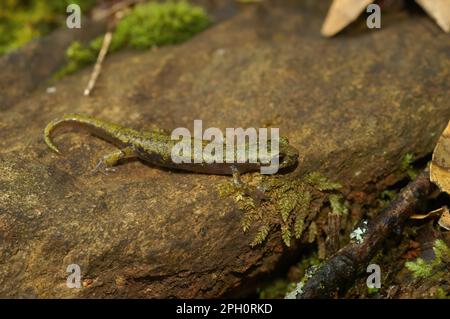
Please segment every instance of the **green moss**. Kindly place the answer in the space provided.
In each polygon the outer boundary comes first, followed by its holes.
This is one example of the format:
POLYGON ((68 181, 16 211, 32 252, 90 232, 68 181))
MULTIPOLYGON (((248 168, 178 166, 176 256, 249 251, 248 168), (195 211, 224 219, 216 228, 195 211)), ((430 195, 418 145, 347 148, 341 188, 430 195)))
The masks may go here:
POLYGON ((390 205, 390 203, 394 200, 397 195, 397 191, 391 190, 385 190, 381 192, 380 197, 378 200, 378 201, 380 208, 384 208, 390 205))
POLYGON ((433 266, 421 258, 417 258, 415 261, 411 262, 406 262, 405 265, 407 269, 411 271, 416 278, 426 278, 431 276, 433 272, 433 266))
POLYGON ((435 254, 435 258, 432 262, 428 263, 421 258, 417 258, 414 262, 405 262, 405 267, 412 272, 415 278, 427 278, 439 274, 443 265, 450 263, 450 250, 444 242, 444 241, 437 239, 434 244, 433 249, 435 254))
POLYGON ((439 299, 448 299, 449 297, 446 292, 442 287, 438 287, 436 293, 436 298, 439 299))
POLYGON ((380 290, 379 288, 373 287, 374 288, 369 287, 368 286, 367 291, 369 295, 371 294, 375 294, 379 292, 380 290))
POLYGON ((87 11, 95 4, 95 0, 71 0, 53 1, 31 0, 26 1, 12 0, 4 0, 0 2, 0 54, 7 53, 23 45, 33 39, 49 33, 51 30, 64 25, 66 17, 66 6, 71 3, 78 4, 83 12, 87 11))
POLYGON ((88 65, 92 63, 96 60, 97 56, 95 51, 90 47, 83 47, 81 43, 75 40, 66 51, 66 57, 68 61, 66 65, 62 68, 55 74, 55 78, 60 78, 65 75, 73 73, 84 66, 88 65))
POLYGON ((329 201, 331 209, 332 212, 339 215, 347 215, 349 211, 348 205, 349 206, 348 202, 346 202, 341 194, 331 194, 329 197, 329 201))
POLYGON ((320 264, 317 254, 314 251, 313 253, 302 258, 300 262, 299 262, 291 268, 292 273, 289 279, 285 278, 277 278, 262 288, 258 288, 257 291, 259 297, 264 299, 269 298, 281 298, 294 299, 308 279, 309 279, 320 264), (296 282, 292 282, 293 279, 296 282))
POLYGON ((412 164, 414 161, 414 155, 411 153, 406 153, 402 159, 401 166, 402 171, 406 172, 408 176, 411 180, 415 178, 416 177, 418 173, 417 169, 414 168, 412 164))
POLYGON ((291 283, 284 279, 277 279, 262 289, 258 289, 257 292, 259 294, 259 298, 264 299, 268 299, 283 298, 289 290, 291 290, 295 288, 295 283, 291 283))
MULTIPOLYGON (((258 229, 257 233, 251 244, 253 246, 260 244, 266 239, 272 228, 280 227, 282 239, 286 246, 290 246, 292 237, 297 239, 301 237, 307 225, 305 222, 311 211, 311 204, 313 200, 317 200, 325 202, 329 196, 336 195, 336 191, 342 186, 340 184, 331 182, 328 179, 316 172, 314 172, 306 175, 304 179, 282 177, 278 176, 263 176, 258 174, 249 184, 249 186, 264 192, 264 197, 260 202, 256 203, 251 189, 241 189, 235 188, 232 182, 228 181, 221 184, 217 187, 219 194, 223 197, 232 197, 239 208, 243 212, 242 223, 242 227, 244 231, 248 231, 252 225, 257 225, 258 229)), ((340 202, 341 197, 332 197, 332 201, 335 209, 341 213, 345 213, 346 209, 344 204, 340 202)), ((316 209, 320 208, 319 204, 316 209)))
POLYGON ((140 49, 145 49, 161 45, 179 43, 188 39, 197 33, 205 29, 209 24, 209 19, 205 11, 200 7, 191 5, 186 2, 182 1, 180 2, 150 3, 136 6, 132 12, 120 21, 115 31, 112 46, 113 50, 126 45, 140 49))
MULTIPOLYGON (((148 49, 156 46, 160 46, 170 44, 176 44, 184 41, 206 28, 210 23, 208 15, 201 7, 192 5, 184 1, 174 2, 173 1, 161 3, 152 2, 135 6, 125 17, 121 19, 114 30, 109 51, 113 52, 125 47, 129 47, 139 49, 148 49)), ((78 43, 71 44, 66 53, 67 63, 56 75, 56 78, 72 73, 95 61, 102 45, 103 35, 93 40, 86 46, 82 46, 78 43)))

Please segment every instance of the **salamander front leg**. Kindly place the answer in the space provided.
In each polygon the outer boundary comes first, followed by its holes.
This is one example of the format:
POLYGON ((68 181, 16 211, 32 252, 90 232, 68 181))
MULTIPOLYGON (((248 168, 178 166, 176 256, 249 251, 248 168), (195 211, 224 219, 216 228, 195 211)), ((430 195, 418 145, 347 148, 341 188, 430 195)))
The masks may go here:
POLYGON ((114 170, 113 166, 117 165, 118 162, 124 159, 137 157, 132 147, 127 147, 123 149, 121 149, 115 150, 115 151, 104 156, 100 159, 94 170, 94 172, 98 172, 99 171, 105 173, 109 171, 114 171, 114 170))
POLYGON ((263 190, 253 187, 244 184, 241 179, 239 170, 234 166, 231 167, 231 168, 233 179, 233 183, 235 187, 249 196, 254 200, 254 202, 260 203, 262 200, 266 199, 266 196, 263 190))

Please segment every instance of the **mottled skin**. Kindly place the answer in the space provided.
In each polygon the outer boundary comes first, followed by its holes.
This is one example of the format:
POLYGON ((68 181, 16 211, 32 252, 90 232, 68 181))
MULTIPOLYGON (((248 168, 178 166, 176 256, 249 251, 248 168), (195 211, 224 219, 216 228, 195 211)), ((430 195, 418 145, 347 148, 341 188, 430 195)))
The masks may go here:
MULTIPOLYGON (((217 163, 210 161, 206 158, 202 163, 194 163, 192 154, 192 163, 173 163, 171 156, 171 150, 179 141, 172 140, 170 135, 160 130, 146 131, 139 131, 101 120, 86 115, 74 114, 66 114, 62 118, 54 120, 47 125, 44 135, 46 144, 56 153, 60 153, 58 149, 53 143, 51 137, 55 129, 67 124, 80 127, 85 128, 94 135, 99 137, 111 143, 119 148, 119 149, 103 157, 100 161, 97 167, 107 169, 115 165, 121 160, 127 158, 138 158, 146 162, 162 167, 185 170, 200 173, 226 175, 233 175, 238 182, 239 174, 259 170, 262 165, 259 161, 256 163, 224 163, 217 163)), ((298 157, 298 152, 295 148, 291 146, 286 138, 279 138, 279 157, 280 161, 279 166, 280 169, 292 167, 297 163, 298 157)), ((211 142, 203 141, 203 147, 211 142)), ((269 157, 264 160, 270 160, 269 157)), ((250 147, 246 144, 246 148, 250 147)), ((194 139, 192 139, 192 146, 194 139)))

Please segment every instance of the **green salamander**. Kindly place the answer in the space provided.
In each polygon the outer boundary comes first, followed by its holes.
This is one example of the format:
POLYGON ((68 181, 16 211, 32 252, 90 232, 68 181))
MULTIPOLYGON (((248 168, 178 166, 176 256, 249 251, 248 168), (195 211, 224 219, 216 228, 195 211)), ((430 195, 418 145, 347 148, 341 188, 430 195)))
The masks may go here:
MULTIPOLYGON (((56 129, 66 125, 76 126, 87 129, 90 133, 107 141, 118 147, 118 150, 106 155, 101 159, 97 168, 102 168, 107 169, 117 164, 120 160, 128 158, 137 158, 157 166, 168 168, 185 170, 200 173, 224 175, 234 175, 235 181, 239 181, 239 174, 249 172, 256 171, 268 164, 261 164, 261 162, 268 163, 269 157, 264 161, 258 160, 255 164, 248 161, 244 163, 228 163, 223 160, 223 163, 218 163, 211 160, 208 161, 207 154, 203 154, 203 162, 195 164, 193 159, 190 163, 175 163, 171 158, 172 148, 179 142, 172 139, 170 134, 164 133, 160 130, 146 131, 139 131, 101 120, 86 115, 72 114, 68 114, 59 119, 54 120, 47 125, 44 135, 46 144, 55 152, 59 153, 58 149, 53 142, 51 138, 56 129)), ((298 151, 290 145, 286 138, 279 138, 279 153, 274 155, 268 152, 268 155, 277 156, 279 160, 279 168, 281 169, 294 166, 297 162, 298 158, 298 151)), ((203 148, 211 141, 201 141, 203 148)), ((195 140, 192 139, 192 146, 195 140)), ((248 149, 249 145, 244 146, 248 149)))

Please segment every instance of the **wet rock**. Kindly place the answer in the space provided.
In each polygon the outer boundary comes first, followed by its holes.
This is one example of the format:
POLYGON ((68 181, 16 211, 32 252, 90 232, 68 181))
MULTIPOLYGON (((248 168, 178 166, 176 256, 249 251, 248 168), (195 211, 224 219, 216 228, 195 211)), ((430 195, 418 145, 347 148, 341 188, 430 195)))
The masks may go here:
MULTIPOLYGON (((447 37, 425 16, 412 17, 406 12, 397 14, 379 31, 348 31, 329 41, 320 36, 320 27, 327 9, 326 4, 317 8, 314 1, 291 1, 281 5, 270 1, 264 5, 243 7, 236 15, 213 26, 184 44, 145 52, 127 51, 108 56, 92 98, 81 95, 90 75, 90 67, 52 84, 56 91, 47 93, 41 76, 30 76, 36 68, 53 58, 49 53, 34 61, 26 49, 19 54, 28 61, 27 68, 15 67, 16 60, 7 60, 8 69, 0 75, 0 83, 4 83, 0 105, 0 295, 14 297, 209 297, 236 295, 253 287, 258 278, 272 270, 298 247, 298 242, 288 250, 283 244, 278 230, 272 231, 265 243, 252 249, 249 245, 257 229, 243 233, 240 222, 242 215, 231 198, 221 198, 215 187, 229 177, 174 172, 136 162, 125 163, 106 176, 91 173, 98 159, 113 147, 84 133, 59 135, 55 140, 63 152, 62 156, 51 153, 42 140, 43 129, 49 121, 68 112, 85 113, 140 129, 156 126, 170 130, 177 127, 193 128, 193 119, 203 119, 203 127, 277 127, 300 152, 301 160, 295 172, 287 173, 283 178, 300 178, 310 171, 318 171, 349 189, 365 191, 368 185, 393 176, 400 177, 399 166, 404 154, 410 152, 419 158, 431 152, 450 115, 450 44, 447 37), (82 276, 82 289, 68 289, 66 267, 71 264, 79 264, 82 276), (33 84, 22 90, 21 81, 26 78, 33 84)), ((51 40, 47 49, 53 53, 51 40)))

